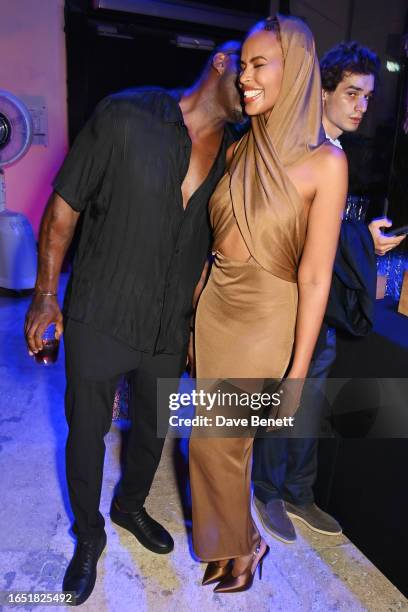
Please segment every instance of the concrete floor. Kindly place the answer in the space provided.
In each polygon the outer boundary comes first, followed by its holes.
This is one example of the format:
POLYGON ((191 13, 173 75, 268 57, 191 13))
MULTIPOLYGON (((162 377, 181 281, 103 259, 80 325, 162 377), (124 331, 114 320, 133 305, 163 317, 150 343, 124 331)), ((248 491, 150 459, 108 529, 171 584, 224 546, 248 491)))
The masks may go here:
MULTIPOLYGON (((204 567, 193 559, 190 546, 190 524, 183 514, 180 492, 184 488, 185 468, 184 455, 174 440, 167 440, 162 461, 148 503, 148 510, 171 531, 175 540, 175 550, 170 556, 158 556, 143 549, 128 532, 111 524, 108 515, 112 493, 119 476, 119 451, 123 422, 115 422, 106 438, 107 448, 101 510, 106 517, 108 544, 99 564, 98 580, 92 597, 81 607, 85 611, 185 611, 193 609, 211 611, 285 610, 290 611, 385 611, 408 610, 408 601, 360 552, 345 536, 320 536, 297 524, 298 542, 286 545, 266 536, 272 551, 264 566, 263 581, 256 580, 250 592, 232 595, 215 595, 210 587, 200 587, 204 567)), ((58 591, 73 550, 73 540, 69 534, 70 513, 64 476, 64 444, 67 431, 63 409, 64 376, 62 352, 57 365, 47 368, 37 365, 27 356, 22 336, 23 318, 29 299, 0 297, 0 445, 1 473, 0 509, 0 590, 58 591)), ((25 606, 25 610, 44 608, 25 606)))

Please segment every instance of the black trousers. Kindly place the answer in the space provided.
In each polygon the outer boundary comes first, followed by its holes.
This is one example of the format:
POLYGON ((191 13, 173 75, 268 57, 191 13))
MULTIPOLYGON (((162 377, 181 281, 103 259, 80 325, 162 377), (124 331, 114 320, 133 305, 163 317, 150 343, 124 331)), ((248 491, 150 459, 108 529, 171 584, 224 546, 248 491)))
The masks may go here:
MULTIPOLYGON (((318 443, 316 439, 306 438, 287 438, 272 436, 255 439, 254 447, 252 475, 255 496, 265 504, 272 499, 282 499, 298 505, 314 502, 313 486, 317 475, 317 457, 318 443)), ((328 375, 336 357, 336 337, 335 330, 323 324, 316 346, 307 377, 318 379, 317 389, 323 389, 328 375)), ((319 411, 319 406, 315 405, 316 411, 319 411)), ((320 400, 316 397, 316 403, 320 400)))
POLYGON ((125 470, 118 488, 119 503, 124 510, 133 511, 143 506, 149 491, 161 457, 164 439, 157 437, 157 378, 179 378, 185 366, 185 354, 149 354, 134 350, 87 325, 68 319, 65 324, 64 338, 66 359, 66 417, 69 428, 66 450, 66 470, 70 500, 75 520, 73 529, 79 538, 95 537, 103 531, 105 522, 99 510, 105 450, 104 437, 111 427, 113 403, 116 387, 123 374, 129 374, 131 397, 129 411, 132 424, 128 442, 125 470))

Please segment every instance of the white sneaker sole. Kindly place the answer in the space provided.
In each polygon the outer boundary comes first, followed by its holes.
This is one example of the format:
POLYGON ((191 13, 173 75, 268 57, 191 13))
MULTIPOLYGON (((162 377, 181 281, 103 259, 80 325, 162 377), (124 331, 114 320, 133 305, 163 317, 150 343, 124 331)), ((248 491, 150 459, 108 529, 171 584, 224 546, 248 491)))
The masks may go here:
POLYGON ((293 544, 296 542, 296 538, 293 540, 288 540, 279 535, 275 532, 273 532, 270 528, 265 522, 260 511, 258 510, 253 497, 252 501, 252 505, 256 512, 262 525, 266 532, 272 536, 276 539, 286 544, 293 544))
POLYGON ((299 521, 306 525, 312 531, 320 533, 324 535, 333 536, 341 535, 342 533, 342 529, 339 530, 341 531, 336 532, 330 531, 332 532, 325 531, 317 528, 313 526, 309 523, 303 518, 295 514, 294 514, 287 510, 287 513, 291 518, 299 521))

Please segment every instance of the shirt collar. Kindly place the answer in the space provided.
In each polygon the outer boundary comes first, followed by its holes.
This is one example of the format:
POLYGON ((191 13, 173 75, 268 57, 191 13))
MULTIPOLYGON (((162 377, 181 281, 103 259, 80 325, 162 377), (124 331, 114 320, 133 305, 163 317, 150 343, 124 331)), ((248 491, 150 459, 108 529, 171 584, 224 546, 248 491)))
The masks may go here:
POLYGON ((181 109, 179 105, 180 100, 185 90, 179 89, 173 89, 166 92, 172 100, 168 100, 168 102, 165 106, 163 110, 163 121, 167 123, 184 123, 182 114, 181 109))
POLYGON ((343 148, 339 140, 340 139, 332 139, 326 132, 326 137, 331 143, 332 144, 337 147, 341 149, 343 148))

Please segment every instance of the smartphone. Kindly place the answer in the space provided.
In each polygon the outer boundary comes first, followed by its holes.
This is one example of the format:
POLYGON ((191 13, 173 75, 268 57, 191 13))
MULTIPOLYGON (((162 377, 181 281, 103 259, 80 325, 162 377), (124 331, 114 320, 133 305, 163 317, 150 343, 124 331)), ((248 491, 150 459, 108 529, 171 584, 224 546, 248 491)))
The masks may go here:
POLYGON ((390 237, 399 236, 403 235, 408 234, 408 225, 405 225, 398 228, 386 228, 382 229, 382 232, 385 236, 390 237))

